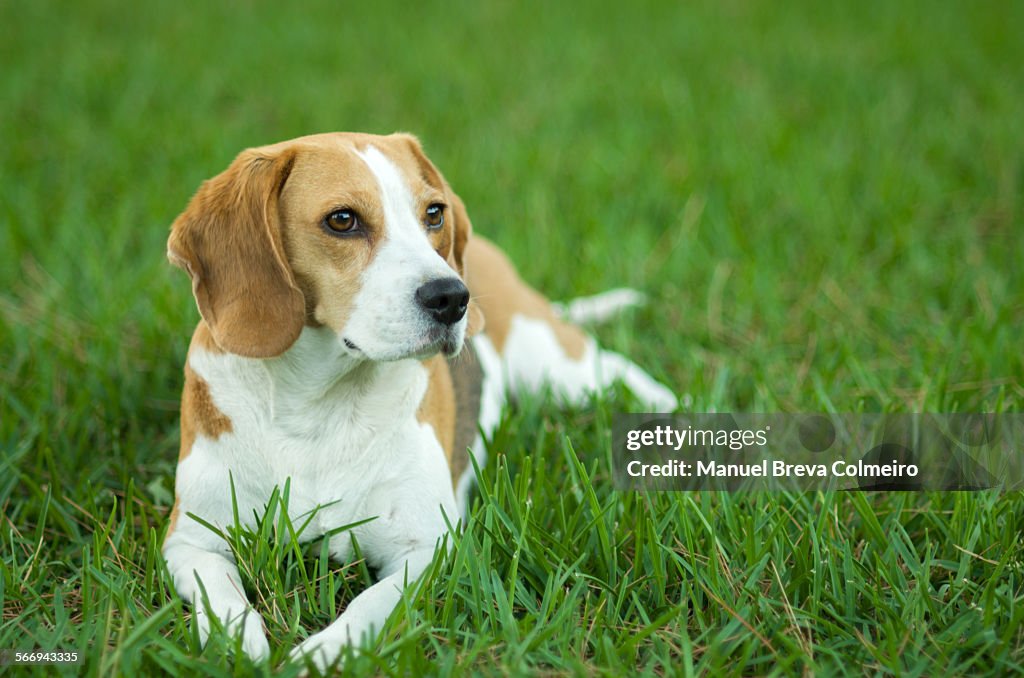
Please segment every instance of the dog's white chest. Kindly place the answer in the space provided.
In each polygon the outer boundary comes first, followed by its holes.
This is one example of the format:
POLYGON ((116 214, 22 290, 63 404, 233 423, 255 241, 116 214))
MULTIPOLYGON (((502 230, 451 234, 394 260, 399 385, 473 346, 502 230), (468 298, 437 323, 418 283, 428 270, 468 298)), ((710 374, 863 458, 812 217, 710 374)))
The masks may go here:
MULTIPOLYGON (((189 360, 193 371, 208 384, 213 403, 232 423, 231 431, 214 438, 198 437, 189 456, 180 463, 177 477, 178 493, 194 510, 203 505, 205 520, 223 526, 233 521, 231 502, 222 500, 232 491, 240 520, 251 525, 262 512, 275 488, 287 493, 289 516, 299 525, 313 515, 301 537, 304 542, 342 526, 370 519, 376 527, 359 530, 360 540, 373 538, 386 524, 393 537, 415 536, 425 519, 398 521, 397 516, 421 511, 439 516, 438 505, 455 514, 445 455, 431 427, 416 421, 416 410, 426 387, 426 371, 416 360, 371 366, 373 374, 351 374, 339 381, 336 370, 344 370, 313 330, 307 330, 289 353, 278 361, 257 361, 226 354, 196 351, 189 360), (324 349, 323 361, 310 359, 324 349)), ((346 557, 349 540, 341 539, 331 545, 337 557, 346 557)))

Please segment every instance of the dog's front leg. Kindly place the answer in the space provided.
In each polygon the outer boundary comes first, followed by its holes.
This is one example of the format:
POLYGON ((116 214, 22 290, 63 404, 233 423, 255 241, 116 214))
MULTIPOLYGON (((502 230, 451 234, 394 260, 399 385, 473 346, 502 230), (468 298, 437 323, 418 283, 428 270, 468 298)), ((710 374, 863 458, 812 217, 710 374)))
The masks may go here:
POLYGON ((310 658, 321 672, 336 662, 345 646, 373 640, 374 634, 380 630, 389 615, 399 601, 406 584, 413 585, 433 559, 435 546, 417 548, 380 569, 381 579, 353 599, 336 621, 323 630, 309 637, 291 652, 292 660, 301 661, 304 656, 310 658))
POLYGON ((164 546, 164 555, 176 588, 183 599, 191 603, 201 642, 205 644, 210 632, 210 614, 214 615, 223 625, 226 631, 233 635, 241 631, 243 652, 255 661, 269 657, 269 647, 259 615, 248 603, 243 590, 237 567, 227 554, 204 549, 172 538, 164 546), (203 589, 209 606, 204 604, 203 589))

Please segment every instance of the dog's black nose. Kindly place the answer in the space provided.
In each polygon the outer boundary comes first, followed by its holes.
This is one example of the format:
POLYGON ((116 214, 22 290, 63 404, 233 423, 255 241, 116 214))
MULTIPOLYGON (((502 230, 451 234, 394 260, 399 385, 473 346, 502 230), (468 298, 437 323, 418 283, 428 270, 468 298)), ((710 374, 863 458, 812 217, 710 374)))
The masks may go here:
POLYGON ((460 279, 451 277, 436 279, 422 285, 416 290, 415 296, 418 303, 432 318, 446 325, 451 325, 457 322, 465 315, 469 300, 469 291, 460 279))

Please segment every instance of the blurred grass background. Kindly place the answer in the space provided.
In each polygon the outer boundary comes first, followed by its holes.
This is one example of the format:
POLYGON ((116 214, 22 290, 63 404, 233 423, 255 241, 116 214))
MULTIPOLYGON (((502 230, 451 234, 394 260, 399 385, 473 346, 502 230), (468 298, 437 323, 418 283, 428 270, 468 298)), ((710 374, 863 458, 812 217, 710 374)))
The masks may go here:
MULTIPOLYGON (((1020 331, 1024 318, 1022 221, 1024 86, 1023 4, 1010 2, 714 3, 265 3, 1 2, 0 7, 0 398, 0 541, 0 647, 88 647, 87 673, 216 670, 220 647, 200 653, 156 556, 173 487, 181 365, 196 314, 186 279, 163 260, 168 226, 202 180, 222 170, 240 149, 324 130, 413 131, 467 204, 476 229, 505 247, 527 278, 556 300, 627 284, 651 294, 649 307, 597 333, 694 400, 695 410, 1019 411, 1024 400, 1020 331)), ((875 671, 932 674, 948 668, 996 673, 1023 669, 1022 500, 1020 494, 830 497, 624 496, 609 489, 606 421, 623 403, 609 400, 586 411, 559 413, 528 402, 511 412, 491 450, 506 455, 486 471, 479 515, 462 539, 456 565, 440 565, 425 596, 396 617, 378 657, 353 658, 353 668, 380 672, 467 670, 581 672, 723 670, 742 673, 875 671), (546 619, 530 600, 569 611, 547 638, 528 638, 546 619), (595 546, 577 561, 546 541, 595 546), (508 615, 488 603, 503 584, 508 615), (534 513, 515 520, 528 496, 534 513)), ((330 617, 309 618, 303 605, 280 617, 274 657, 330 617)))

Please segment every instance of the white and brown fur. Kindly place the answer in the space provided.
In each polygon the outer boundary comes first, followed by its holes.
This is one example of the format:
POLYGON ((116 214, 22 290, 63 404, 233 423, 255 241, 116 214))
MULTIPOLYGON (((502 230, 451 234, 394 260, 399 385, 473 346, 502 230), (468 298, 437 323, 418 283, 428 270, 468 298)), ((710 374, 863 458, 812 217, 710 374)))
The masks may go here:
MULTIPOLYGON (((192 603, 201 638, 206 641, 212 613, 233 633, 241 633, 243 650, 254 659, 268 656, 269 648, 261 621, 245 597, 228 544, 188 514, 223 528, 233 524, 233 500, 243 523, 262 511, 273 490, 290 482, 290 514, 315 516, 300 538, 314 540, 341 526, 373 519, 329 538, 330 554, 341 562, 351 557, 353 535, 380 579, 355 598, 336 621, 295 648, 292 657, 309 656, 320 668, 334 663, 344 647, 378 631, 398 601, 404 584, 415 581, 432 559, 448 528, 464 513, 472 474, 468 453, 483 464, 486 438, 498 423, 507 391, 533 390, 546 383, 560 397, 574 402, 620 378, 654 411, 674 409, 674 395, 622 356, 599 349, 591 338, 559 317, 552 305, 520 279, 510 262, 492 243, 473 234, 464 206, 412 137, 336 133, 312 136, 244 151, 223 173, 204 183, 172 227, 167 256, 189 273, 201 316, 186 361, 175 504, 162 550, 179 594, 192 603), (468 285, 472 301, 448 300, 443 322, 416 295, 431 281, 468 285), (346 234, 332 229, 328 222, 358 225, 346 234), (201 605, 200 580, 209 599, 201 605)), ((601 315, 633 298, 622 292, 598 299, 588 314, 601 315)))

